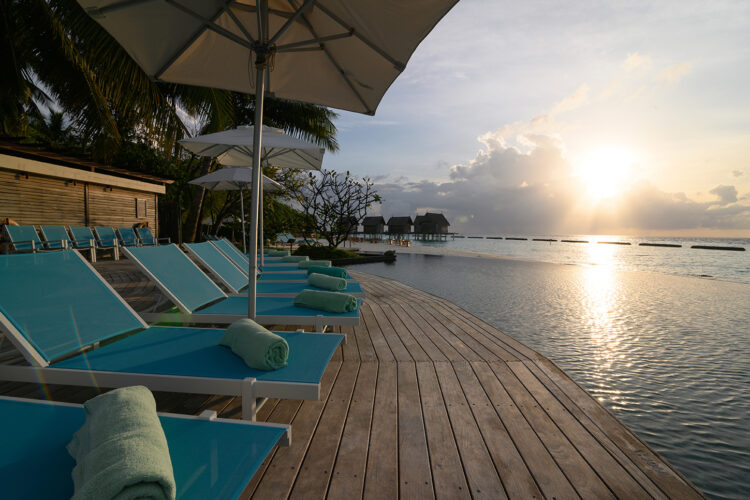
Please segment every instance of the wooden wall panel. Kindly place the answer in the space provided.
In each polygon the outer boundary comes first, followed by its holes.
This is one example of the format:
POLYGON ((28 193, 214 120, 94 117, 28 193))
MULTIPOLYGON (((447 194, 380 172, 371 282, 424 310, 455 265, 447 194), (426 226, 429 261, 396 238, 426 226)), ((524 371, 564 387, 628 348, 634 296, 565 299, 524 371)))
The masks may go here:
POLYGON ((116 188, 106 188, 102 186, 89 185, 89 205, 90 225, 95 226, 131 226, 137 222, 147 222, 155 230, 157 226, 157 217, 155 197, 152 193, 146 193, 116 188), (136 218, 136 199, 146 200, 147 216, 142 218, 136 218))
MULTIPOLYGON (((0 169, 0 218, 9 217, 23 225, 86 225, 86 199, 84 183, 33 175, 26 176, 12 171, 0 169)), ((94 184, 88 184, 88 226, 131 226, 137 222, 147 222, 158 236, 157 194, 115 187, 111 188, 94 184), (136 218, 136 199, 146 200, 146 217, 136 218)))
POLYGON ((27 179, 25 175, 5 170, 0 170, 0 218, 9 217, 24 225, 81 225, 85 224, 84 203, 84 187, 82 183, 67 182, 63 180, 30 175, 27 179))

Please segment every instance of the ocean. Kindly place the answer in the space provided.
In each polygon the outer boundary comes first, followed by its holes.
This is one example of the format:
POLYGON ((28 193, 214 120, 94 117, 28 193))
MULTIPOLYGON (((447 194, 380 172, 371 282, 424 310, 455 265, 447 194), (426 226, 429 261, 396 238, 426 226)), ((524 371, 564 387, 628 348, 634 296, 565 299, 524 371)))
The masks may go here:
POLYGON ((595 265, 605 265, 624 270, 651 271, 666 274, 692 276, 745 283, 750 283, 750 238, 674 238, 576 235, 570 236, 516 236, 527 240, 490 239, 486 236, 469 236, 453 239, 449 236, 447 241, 439 242, 412 241, 410 249, 417 251, 428 248, 435 252, 448 254, 455 251, 566 264, 595 265), (732 251, 692 249, 696 246, 744 247, 745 251, 732 251), (678 248, 641 246, 642 243, 680 245, 678 248), (598 242, 613 242, 630 243, 625 246, 598 242), (533 241, 534 238, 553 239, 558 241, 533 241), (569 243, 560 240, 584 241, 589 243, 569 243))
POLYGON ((750 301, 749 252, 729 252, 689 249, 685 244, 750 246, 749 240, 665 240, 684 244, 681 248, 650 247, 522 241, 462 239, 395 250, 399 256, 394 264, 379 263, 360 265, 355 269, 400 281, 450 300, 553 360, 638 435, 713 498, 738 499, 750 496, 750 301), (506 255, 512 259, 455 255, 464 252, 479 252, 491 256, 506 255), (422 249, 433 255, 414 254, 422 249))

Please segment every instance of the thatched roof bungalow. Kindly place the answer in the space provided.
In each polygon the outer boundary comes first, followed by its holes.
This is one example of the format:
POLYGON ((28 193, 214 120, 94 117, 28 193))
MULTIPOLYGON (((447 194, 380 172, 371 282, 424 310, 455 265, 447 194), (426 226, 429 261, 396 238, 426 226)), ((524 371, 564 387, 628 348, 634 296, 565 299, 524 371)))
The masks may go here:
POLYGON ((418 215, 414 220, 414 232, 418 234, 447 234, 450 224, 442 213, 430 213, 428 212, 424 215, 418 215))

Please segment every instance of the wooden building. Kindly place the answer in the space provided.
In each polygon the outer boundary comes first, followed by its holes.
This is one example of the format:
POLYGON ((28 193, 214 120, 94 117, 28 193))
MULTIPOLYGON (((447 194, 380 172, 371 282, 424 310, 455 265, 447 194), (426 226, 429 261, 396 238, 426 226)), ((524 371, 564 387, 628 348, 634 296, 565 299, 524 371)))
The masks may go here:
POLYGON ((0 218, 8 217, 22 225, 129 226, 141 222, 147 222, 157 237, 159 232, 158 196, 165 193, 166 185, 173 181, 146 174, 126 170, 36 149, 15 143, 0 141, 0 218))
POLYGON ((358 222, 357 218, 353 216, 341 218, 339 223, 343 232, 346 232, 347 234, 356 233, 358 228, 358 222))
POLYGON ((424 215, 418 215, 414 220, 414 233, 419 234, 447 234, 450 224, 442 213, 430 213, 428 212, 424 215))
POLYGON ((413 222, 411 216, 407 216, 403 217, 390 217, 387 223, 388 227, 388 234, 408 234, 412 232, 413 222))
POLYGON ((364 218, 362 223, 363 225, 363 233, 369 235, 374 235, 383 234, 385 230, 385 219, 381 216, 370 216, 364 218))

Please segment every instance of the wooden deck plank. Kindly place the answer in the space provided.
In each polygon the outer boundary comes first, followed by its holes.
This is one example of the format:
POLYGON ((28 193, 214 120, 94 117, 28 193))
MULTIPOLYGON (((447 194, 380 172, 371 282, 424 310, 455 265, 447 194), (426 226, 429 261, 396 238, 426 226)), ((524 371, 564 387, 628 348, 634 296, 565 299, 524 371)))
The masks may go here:
POLYGON ((398 401, 396 396, 398 392, 397 373, 397 365, 393 363, 380 363, 379 367, 369 446, 364 495, 367 498, 396 498, 399 492, 398 463, 399 458, 398 445, 399 440, 398 431, 398 401))
POLYGON ((546 414, 533 397, 505 363, 489 363, 492 369, 518 407, 578 492, 584 498, 614 498, 613 494, 567 438, 559 429, 554 421, 546 414))
POLYGON ((414 323, 400 304, 387 304, 386 307, 393 311, 400 321, 404 326, 411 336, 428 356, 431 361, 447 361, 448 359, 443 353, 428 336, 423 334, 421 328, 414 323))
POLYGON ((378 361, 378 359, 372 340, 369 335, 366 325, 362 322, 353 328, 360 360, 363 362, 371 362, 378 361))
POLYGON ((386 317, 380 305, 378 304, 370 304, 370 309, 377 323, 379 328, 386 340, 397 362, 410 362, 415 360, 405 345, 402 339, 397 333, 391 323, 386 317))
POLYGON ((411 361, 412 359, 400 341, 396 343, 394 350, 386 338, 386 333, 383 331, 374 314, 370 304, 364 304, 361 308, 361 321, 365 323, 369 334, 371 338, 379 360, 384 362, 401 361, 411 361))
POLYGON ((460 345, 464 346, 468 350, 466 354, 461 351, 467 361, 492 361, 502 359, 480 342, 465 329, 459 327, 446 318, 442 318, 434 311, 434 304, 428 303, 422 303, 418 308, 419 312, 425 320, 436 326, 436 329, 446 338, 460 339, 460 345))
POLYGON ((412 499, 419 499, 434 498, 434 491, 426 436, 420 401, 419 390, 415 365, 411 363, 398 363, 398 439, 399 461, 399 489, 401 498, 412 499))
POLYGON ((484 440, 507 493, 510 498, 542 498, 543 496, 502 422, 469 364, 457 363, 454 368, 460 384, 484 440))
POLYGON ((336 459, 336 463, 332 475, 327 497, 331 499, 338 499, 347 500, 351 498, 361 498, 363 494, 372 419, 378 371, 378 363, 362 363, 359 372, 336 459))
POLYGON ((486 363, 473 363, 472 366, 488 397, 494 406, 515 445, 542 492, 546 498, 569 499, 579 498, 578 494, 544 445, 500 382, 495 374, 486 363))
POLYGON ((445 340, 435 329, 432 325, 428 323, 418 314, 414 311, 410 304, 404 304, 401 309, 405 315, 402 318, 412 333, 415 337, 421 335, 429 339, 449 361, 464 361, 465 359, 451 343, 445 340))
POLYGON ((700 494, 677 470, 670 467, 666 461, 648 446, 588 393, 550 361, 544 358, 534 362, 555 384, 563 389, 565 393, 606 435, 624 453, 668 496, 682 498, 701 498, 700 494))
POLYGON ((429 449, 431 467, 435 489, 436 498, 443 498, 448 500, 466 498, 471 498, 450 422, 440 386, 432 363, 416 363, 422 408, 429 449))
POLYGON ((438 321, 444 322, 452 331, 455 329, 460 331, 464 331, 489 350, 496 356, 506 362, 515 361, 526 358, 514 349, 503 343, 496 337, 479 330, 462 318, 454 314, 452 310, 440 303, 425 303, 425 307, 433 312, 433 317, 438 321))
POLYGON ((339 371, 335 384, 327 400, 326 405, 299 471, 291 493, 290 498, 321 498, 326 495, 335 460, 359 369, 359 363, 344 363, 339 371))
POLYGON ((357 337, 354 332, 354 327, 350 326, 345 327, 341 327, 341 333, 346 335, 346 341, 342 346, 342 351, 343 361, 348 362, 357 362, 361 361, 357 337))
POLYGON ((507 495, 486 445, 464 395, 453 368, 454 364, 446 363, 436 363, 435 368, 445 401, 456 441, 472 496, 476 498, 486 498, 490 499, 507 498, 507 495))
POLYGON ((410 355, 415 362, 424 362, 432 360, 425 350, 409 331, 390 305, 383 305, 379 308, 382 312, 384 320, 388 321, 408 351, 410 355))
POLYGON ((289 495, 315 430, 329 394, 338 375, 342 363, 331 363, 331 373, 335 378, 323 386, 321 400, 315 401, 304 401, 292 421, 293 429, 291 447, 278 447, 268 467, 264 472, 253 494, 259 498, 284 498, 289 495))
POLYGON ((647 496, 646 490, 635 481, 630 475, 608 452, 555 398, 529 371, 523 363, 509 363, 509 367, 539 405, 556 424, 568 439, 588 463, 596 466, 597 474, 618 498, 641 498, 647 496))

